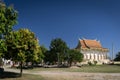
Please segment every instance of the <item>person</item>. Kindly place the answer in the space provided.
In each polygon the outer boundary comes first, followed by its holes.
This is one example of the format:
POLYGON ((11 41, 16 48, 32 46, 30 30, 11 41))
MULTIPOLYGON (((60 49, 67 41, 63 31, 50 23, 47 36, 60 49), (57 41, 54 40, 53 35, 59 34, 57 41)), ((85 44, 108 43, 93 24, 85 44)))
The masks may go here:
POLYGON ((10 61, 10 65, 12 69, 13 66, 13 61, 10 61))

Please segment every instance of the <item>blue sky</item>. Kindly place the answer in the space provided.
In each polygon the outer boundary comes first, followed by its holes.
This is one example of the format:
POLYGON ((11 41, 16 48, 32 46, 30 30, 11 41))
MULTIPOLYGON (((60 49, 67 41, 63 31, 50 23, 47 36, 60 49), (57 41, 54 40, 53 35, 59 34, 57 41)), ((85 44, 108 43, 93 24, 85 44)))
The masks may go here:
POLYGON ((14 25, 14 29, 24 28, 28 28, 32 31, 35 32, 36 36, 39 38, 40 44, 45 46, 45 47, 49 48, 50 42, 52 39, 57 38, 61 38, 67 43, 70 48, 74 48, 77 46, 79 37, 80 38, 93 39, 101 40, 100 41, 103 47, 110 49, 110 53, 111 55, 112 43, 114 44, 114 51, 115 55, 118 51, 120 51, 120 8, 120 0, 4 0, 4 1, 7 5, 14 4, 14 7, 19 13, 18 23, 19 22, 15 27, 14 25))

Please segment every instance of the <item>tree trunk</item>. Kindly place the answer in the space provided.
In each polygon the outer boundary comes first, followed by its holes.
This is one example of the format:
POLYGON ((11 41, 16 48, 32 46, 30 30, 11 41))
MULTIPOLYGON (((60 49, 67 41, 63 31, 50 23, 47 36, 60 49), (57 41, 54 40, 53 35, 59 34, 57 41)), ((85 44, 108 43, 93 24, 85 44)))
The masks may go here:
POLYGON ((23 67, 22 69, 23 62, 21 60, 20 67, 20 77, 22 77, 23 67))
POLYGON ((32 60, 31 69, 35 68, 34 67, 34 62, 32 60))
POLYGON ((72 62, 70 60, 70 68, 72 66, 72 62))

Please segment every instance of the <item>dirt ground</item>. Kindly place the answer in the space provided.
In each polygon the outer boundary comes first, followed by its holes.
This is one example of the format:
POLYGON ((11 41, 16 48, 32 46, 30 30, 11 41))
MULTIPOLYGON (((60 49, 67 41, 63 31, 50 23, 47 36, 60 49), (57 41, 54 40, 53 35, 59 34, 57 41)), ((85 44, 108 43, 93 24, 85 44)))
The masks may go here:
POLYGON ((56 72, 46 71, 42 71, 44 72, 35 73, 33 74, 37 74, 38 76, 38 74, 45 78, 47 80, 120 80, 120 74, 118 73, 89 73, 75 72, 56 72))
MULTIPOLYGON (((23 73, 29 74, 40 75, 46 80, 120 80, 120 73, 91 73, 77 72, 71 72, 57 71, 40 71, 34 72, 24 71, 23 73)), ((19 72, 19 70, 14 70, 8 69, 5 71, 19 72)))

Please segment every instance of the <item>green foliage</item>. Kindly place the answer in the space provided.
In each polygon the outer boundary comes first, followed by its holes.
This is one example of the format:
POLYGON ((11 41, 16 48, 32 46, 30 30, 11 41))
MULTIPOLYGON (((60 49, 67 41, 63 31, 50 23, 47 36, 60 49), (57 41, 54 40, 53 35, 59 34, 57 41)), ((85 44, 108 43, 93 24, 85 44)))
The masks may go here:
POLYGON ((88 63, 88 65, 92 66, 93 64, 93 66, 97 65, 98 62, 94 60, 94 61, 91 62, 90 60, 88 63))
POLYGON ((53 39, 51 42, 50 46, 50 50, 54 50, 55 52, 64 53, 66 52, 68 48, 66 43, 60 38, 55 38, 57 39, 53 39))
POLYGON ((81 62, 83 59, 83 54, 76 50, 69 50, 68 55, 68 61, 70 65, 70 67, 72 62, 76 63, 77 62, 81 62))
POLYGON ((53 60, 55 59, 56 62, 56 58, 58 58, 58 62, 62 63, 60 62, 64 61, 65 56, 68 50, 67 44, 60 38, 55 38, 57 39, 53 39, 51 42, 50 47, 50 52, 52 56, 53 54, 55 55, 51 58, 55 58, 53 60))
POLYGON ((118 52, 115 59, 113 60, 116 61, 120 61, 120 52, 118 52))
POLYGON ((0 40, 0 57, 2 57, 4 52, 7 51, 5 43, 5 40, 1 39, 0 40))
POLYGON ((0 2, 0 57, 4 55, 3 53, 5 53, 6 49, 5 38, 4 37, 5 35, 9 35, 9 31, 10 33, 12 31, 12 27, 17 23, 17 14, 18 14, 16 10, 13 10, 15 9, 11 6, 7 7, 4 3, 0 2))
POLYGON ((38 38, 36 38, 34 33, 27 29, 21 29, 17 31, 10 32, 8 36, 7 34, 6 36, 5 40, 6 38, 7 51, 4 57, 6 58, 10 58, 8 59, 12 58, 13 61, 17 61, 21 62, 20 65, 21 72, 20 74, 22 77, 22 66, 23 62, 37 62, 37 61, 42 59, 43 55, 37 39, 38 38))
POLYGON ((18 58, 13 60, 15 60, 23 62, 25 61, 25 56, 24 52, 20 50, 18 53, 17 57, 18 58))
POLYGON ((47 48, 46 49, 44 45, 40 46, 40 47, 43 54, 47 52, 48 51, 47 48))
POLYGON ((94 65, 97 65, 97 61, 94 61, 94 65))
POLYGON ((40 60, 42 54, 38 41, 33 32, 32 32, 27 29, 21 29, 17 31, 10 32, 10 35, 8 36, 6 36, 6 41, 8 52, 9 53, 5 54, 9 56, 6 58, 12 58, 14 60, 22 61, 21 60, 24 62, 25 61, 29 62, 30 61, 37 61, 38 59, 40 60))
POLYGON ((12 6, 7 7, 4 3, 0 3, 0 35, 3 34, 8 34, 8 32, 12 31, 12 27, 17 23, 17 18, 18 12, 15 10, 14 9, 12 6))
POLYGON ((44 45, 40 46, 43 56, 43 59, 45 63, 49 61, 50 62, 52 62, 52 58, 51 60, 50 56, 51 58, 50 53, 44 45))
POLYGON ((88 65, 92 66, 90 65, 93 65, 91 61, 90 62, 89 60, 88 65))
POLYGON ((44 56, 44 61, 45 63, 49 62, 50 63, 54 63, 58 61, 58 59, 57 54, 51 51, 48 51, 44 54, 45 58, 44 56))
POLYGON ((39 59, 35 60, 35 62, 41 62, 44 58, 45 57, 42 50, 41 45, 40 47, 39 45, 38 50, 36 57, 39 59))

